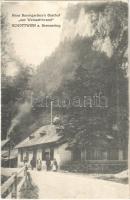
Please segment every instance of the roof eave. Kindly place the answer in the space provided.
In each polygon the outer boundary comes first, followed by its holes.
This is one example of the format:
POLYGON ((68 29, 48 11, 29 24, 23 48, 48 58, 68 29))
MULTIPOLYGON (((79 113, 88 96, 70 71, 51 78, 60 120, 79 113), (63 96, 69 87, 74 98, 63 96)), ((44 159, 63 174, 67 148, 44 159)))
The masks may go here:
POLYGON ((18 149, 23 148, 35 147, 33 146, 37 147, 35 146, 40 146, 43 145, 41 146, 46 145, 44 146, 49 145, 53 145, 51 144, 56 145, 58 145, 62 143, 65 143, 67 141, 62 138, 60 138, 56 141, 50 142, 38 144, 29 145, 25 146, 27 145, 19 146, 18 145, 14 148, 18 149))

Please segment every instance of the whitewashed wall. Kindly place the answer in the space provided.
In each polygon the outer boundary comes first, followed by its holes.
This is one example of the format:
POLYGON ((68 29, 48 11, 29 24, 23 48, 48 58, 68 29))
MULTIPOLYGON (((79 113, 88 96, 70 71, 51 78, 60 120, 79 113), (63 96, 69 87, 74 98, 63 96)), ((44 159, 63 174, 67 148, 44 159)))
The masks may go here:
POLYGON ((119 160, 123 160, 123 150, 119 149, 119 160))
POLYGON ((60 145, 59 147, 55 149, 54 156, 55 157, 57 161, 59 166, 63 165, 64 164, 67 162, 71 161, 72 157, 71 151, 67 150, 66 149, 67 145, 68 147, 67 143, 60 145))
POLYGON ((36 159, 38 159, 42 160, 42 149, 40 148, 38 148, 37 151, 36 159))
POLYGON ((21 162, 21 157, 20 150, 18 150, 18 167, 22 167, 23 166, 23 162, 21 162))

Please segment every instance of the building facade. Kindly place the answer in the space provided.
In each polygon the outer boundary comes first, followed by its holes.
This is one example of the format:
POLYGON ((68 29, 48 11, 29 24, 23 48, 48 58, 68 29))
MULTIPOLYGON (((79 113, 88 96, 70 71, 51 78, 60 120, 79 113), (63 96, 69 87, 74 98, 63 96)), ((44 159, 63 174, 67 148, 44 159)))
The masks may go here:
POLYGON ((40 159, 42 163, 42 168, 45 169, 46 167, 46 160, 48 157, 51 161, 56 158, 59 168, 62 164, 63 165, 71 160, 72 155, 71 151, 67 149, 68 144, 67 143, 63 138, 63 127, 61 127, 53 125, 46 125, 48 126, 43 126, 36 131, 32 134, 26 139, 15 147, 18 149, 18 167, 20 167, 24 165, 26 161, 27 166, 28 165, 30 165, 30 162, 33 158, 35 161, 35 167, 37 167, 37 160, 39 160, 40 159))
POLYGON ((18 153, 17 149, 14 148, 14 145, 10 139, 8 138, 9 139, 2 140, 1 143, 1 166, 4 167, 12 168, 17 167, 17 159, 18 153))
MULTIPOLYGON (((61 167, 69 164, 73 166, 73 164, 78 165, 82 164, 86 171, 91 171, 98 172, 96 171, 109 172, 113 172, 120 171, 127 168, 128 157, 127 153, 128 151, 126 146, 124 146, 118 142, 113 140, 114 139, 109 139, 107 142, 100 138, 99 140, 94 137, 94 142, 91 146, 87 143, 81 147, 74 145, 74 148, 69 148, 69 144, 64 138, 64 127, 56 125, 52 124, 54 125, 49 125, 43 126, 37 130, 33 133, 27 138, 15 147, 18 149, 18 167, 22 167, 26 163, 28 166, 33 158, 35 161, 35 167, 37 167, 37 162, 40 158, 42 165, 42 169, 46 169, 46 161, 49 157, 50 162, 51 160, 56 159, 58 163, 59 167, 61 167)), ((79 168, 83 168, 80 165, 79 168)))

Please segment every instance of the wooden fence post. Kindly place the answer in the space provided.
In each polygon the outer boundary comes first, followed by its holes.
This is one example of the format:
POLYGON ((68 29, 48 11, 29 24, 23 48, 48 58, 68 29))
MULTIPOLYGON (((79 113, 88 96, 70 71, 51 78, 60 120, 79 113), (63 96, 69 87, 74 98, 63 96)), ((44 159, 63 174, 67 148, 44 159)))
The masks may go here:
POLYGON ((11 197, 15 199, 17 199, 17 173, 15 173, 14 181, 12 191, 11 197))

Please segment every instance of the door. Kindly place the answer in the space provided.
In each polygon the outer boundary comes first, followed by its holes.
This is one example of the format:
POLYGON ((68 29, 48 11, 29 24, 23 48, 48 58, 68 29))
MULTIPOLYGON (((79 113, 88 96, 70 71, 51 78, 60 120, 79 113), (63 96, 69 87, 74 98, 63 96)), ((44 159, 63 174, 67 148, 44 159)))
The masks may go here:
POLYGON ((36 167, 36 165, 37 153, 36 149, 34 150, 33 151, 33 155, 34 163, 34 167, 36 167))

